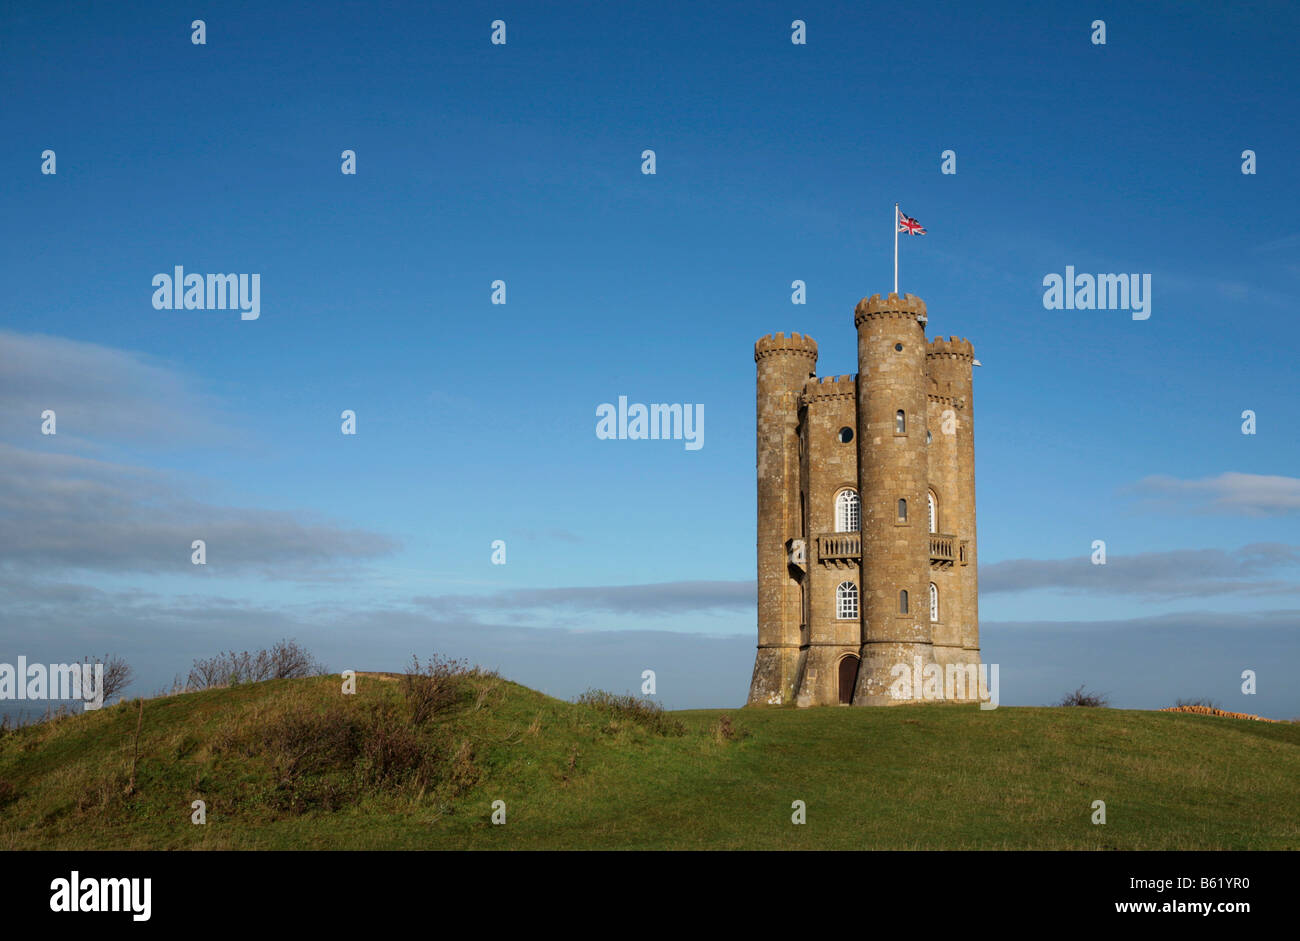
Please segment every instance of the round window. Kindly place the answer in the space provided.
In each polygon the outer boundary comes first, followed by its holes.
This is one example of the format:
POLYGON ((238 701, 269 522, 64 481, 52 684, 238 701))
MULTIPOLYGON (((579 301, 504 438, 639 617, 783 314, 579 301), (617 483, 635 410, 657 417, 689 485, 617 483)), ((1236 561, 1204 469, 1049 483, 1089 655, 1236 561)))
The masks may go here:
POLYGON ((852 441, 854 436, 853 430, 850 427, 846 426, 840 429, 838 433, 838 440, 842 443, 848 443, 852 441))
POLYGON ((901 352, 903 349, 903 345, 900 343, 896 343, 894 347, 895 351, 901 352))

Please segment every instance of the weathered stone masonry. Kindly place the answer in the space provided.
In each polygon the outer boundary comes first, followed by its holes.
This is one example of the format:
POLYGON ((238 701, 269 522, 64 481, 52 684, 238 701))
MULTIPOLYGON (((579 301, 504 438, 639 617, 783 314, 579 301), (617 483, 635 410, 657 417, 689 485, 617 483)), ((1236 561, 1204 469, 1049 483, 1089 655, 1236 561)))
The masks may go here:
POLYGON ((926 306, 912 295, 864 298, 857 306, 858 375, 817 378, 817 344, 808 336, 778 334, 757 340, 757 507, 758 649, 748 703, 886 705, 904 701, 890 695, 895 664, 979 664, 972 390, 973 347, 966 339, 925 339, 926 306))

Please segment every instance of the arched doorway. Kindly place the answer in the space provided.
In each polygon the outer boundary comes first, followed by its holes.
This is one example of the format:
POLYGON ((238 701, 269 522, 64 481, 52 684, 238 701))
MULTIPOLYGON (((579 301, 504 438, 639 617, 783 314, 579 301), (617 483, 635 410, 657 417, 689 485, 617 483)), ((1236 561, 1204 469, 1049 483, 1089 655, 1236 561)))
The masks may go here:
POLYGON ((839 699, 840 704, 851 704, 859 665, 859 658, 853 655, 847 655, 840 661, 838 673, 839 699))

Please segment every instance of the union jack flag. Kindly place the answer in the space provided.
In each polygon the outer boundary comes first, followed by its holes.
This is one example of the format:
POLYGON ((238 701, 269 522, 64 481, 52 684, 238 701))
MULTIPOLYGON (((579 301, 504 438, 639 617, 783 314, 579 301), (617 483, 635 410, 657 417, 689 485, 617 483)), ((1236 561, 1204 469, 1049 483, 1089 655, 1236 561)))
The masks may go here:
POLYGON ((900 208, 897 232, 905 232, 910 235, 925 235, 926 231, 916 219, 909 217, 902 213, 900 208))

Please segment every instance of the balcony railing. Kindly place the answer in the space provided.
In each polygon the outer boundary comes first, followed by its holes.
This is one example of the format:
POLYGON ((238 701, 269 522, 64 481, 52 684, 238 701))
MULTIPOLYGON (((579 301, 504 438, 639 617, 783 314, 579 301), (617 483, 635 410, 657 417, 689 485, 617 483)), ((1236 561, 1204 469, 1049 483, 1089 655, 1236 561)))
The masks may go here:
POLYGON ((850 562, 857 562, 861 557, 861 532, 842 532, 838 533, 822 534, 817 537, 817 553, 818 561, 823 564, 840 564, 850 562))
POLYGON ((932 564, 937 563, 941 565, 952 565, 956 560, 956 550, 957 538, 951 534, 941 534, 931 533, 929 537, 930 551, 930 560, 932 564))
MULTIPOLYGON (((862 556, 861 532, 822 533, 816 537, 817 563, 840 565, 847 563, 860 561, 862 556)), ((958 560, 958 548, 961 542, 955 535, 930 533, 929 538, 929 556, 931 564, 941 567, 953 566, 958 560)))

